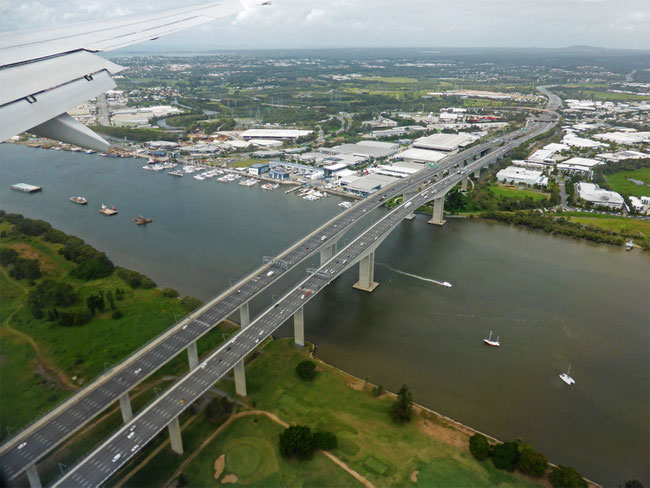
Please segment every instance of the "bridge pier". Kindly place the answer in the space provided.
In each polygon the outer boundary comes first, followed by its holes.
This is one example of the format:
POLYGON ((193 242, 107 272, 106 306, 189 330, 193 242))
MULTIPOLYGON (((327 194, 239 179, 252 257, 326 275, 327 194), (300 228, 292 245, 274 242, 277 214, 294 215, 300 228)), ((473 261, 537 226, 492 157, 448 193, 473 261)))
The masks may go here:
POLYGON ((444 200, 445 196, 441 196, 433 200, 433 212, 432 219, 427 222, 430 224, 443 226, 447 221, 443 220, 444 200))
POLYGON ((468 185, 468 179, 466 176, 461 182, 461 191, 467 191, 468 185))
POLYGON ((132 408, 130 400, 129 392, 128 391, 119 397, 119 401, 123 422, 127 423, 132 420, 133 416, 132 408))
MULTIPOLYGON (((403 195, 403 203, 407 201, 419 193, 416 191, 408 191, 410 192, 405 192, 403 195)), ((416 217, 415 216, 414 212, 410 212, 405 218, 405 220, 412 220, 416 217)))
POLYGON ((359 281, 352 287, 356 289, 368 292, 372 292, 380 284, 374 281, 374 269, 375 253, 373 250, 359 262, 359 281))
POLYGON ((305 345, 304 338, 304 307, 301 307, 294 315, 294 338, 295 344, 301 347, 305 345))
POLYGON ((35 464, 30 464, 25 471, 27 475, 29 483, 31 488, 42 488, 42 486, 38 472, 35 464))
POLYGON ((177 415, 168 425, 169 434, 170 438, 171 450, 178 454, 181 455, 183 454, 183 447, 179 418, 177 415))
POLYGON ((196 340, 187 347, 189 366, 190 371, 194 369, 199 365, 199 361, 196 340))
POLYGON ((320 264, 321 266, 331 259, 336 253, 337 251, 337 244, 336 242, 329 246, 326 247, 320 250, 320 264))
POLYGON ((245 372, 244 359, 237 362, 233 368, 234 373, 236 394, 243 397, 247 397, 247 390, 246 385, 245 372))
POLYGON ((245 329, 250 323, 250 317, 249 302, 247 302, 240 306, 240 325, 241 329, 245 329))
POLYGON ((473 173, 473 177, 478 180, 480 177, 481 169, 479 168, 473 173))

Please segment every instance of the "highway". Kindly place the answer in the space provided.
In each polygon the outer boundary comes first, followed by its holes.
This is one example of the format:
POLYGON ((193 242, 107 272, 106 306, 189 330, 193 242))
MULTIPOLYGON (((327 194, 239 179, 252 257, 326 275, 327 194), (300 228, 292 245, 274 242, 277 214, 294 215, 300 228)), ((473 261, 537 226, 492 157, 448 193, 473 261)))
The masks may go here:
POLYGON ((472 147, 461 153, 449 156, 437 167, 428 168, 410 177, 396 182, 341 213, 309 235, 301 239, 286 250, 201 308, 137 351, 124 361, 103 375, 1 446, 2 469, 9 479, 15 478, 31 464, 36 463, 66 439, 177 355, 224 320, 237 311, 274 282, 307 258, 336 242, 341 234, 387 200, 436 177, 456 164, 492 148, 499 141, 495 140, 472 147))
MULTIPOLYGON (((233 338, 209 355, 198 367, 191 371, 149 405, 130 422, 123 426, 90 454, 70 469, 55 482, 53 486, 70 487, 74 486, 88 487, 101 485, 134 455, 247 355, 321 291, 325 286, 376 248, 391 231, 414 209, 443 194, 472 172, 494 162, 519 144, 548 130, 554 123, 534 123, 527 135, 518 140, 511 138, 508 143, 485 156, 433 183, 400 205, 371 226, 349 244, 292 289, 233 338)), ((315 237, 326 241, 328 236, 323 234, 315 237)))
POLYGON ((124 361, 34 423, 0 447, 3 471, 9 479, 15 478, 30 465, 37 462, 67 438, 174 357, 225 319, 234 313, 291 269, 323 248, 331 247, 345 231, 387 200, 432 181, 457 164, 496 147, 495 154, 532 137, 535 130, 525 134, 512 133, 500 139, 494 139, 443 159, 437 167, 429 167, 410 177, 401 180, 365 199, 335 217, 315 231, 292 245, 270 262, 262 266, 201 308, 137 351, 124 361), (508 141, 503 147, 498 147, 502 140, 508 141), (522 141, 514 141, 518 137, 522 137, 522 141))

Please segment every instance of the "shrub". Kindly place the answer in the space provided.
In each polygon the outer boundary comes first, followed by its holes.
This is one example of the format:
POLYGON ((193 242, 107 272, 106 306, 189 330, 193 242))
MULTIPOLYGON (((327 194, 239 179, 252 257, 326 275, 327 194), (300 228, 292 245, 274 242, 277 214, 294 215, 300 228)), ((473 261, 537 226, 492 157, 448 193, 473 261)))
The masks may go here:
POLYGON ((87 306, 93 316, 95 314, 95 310, 99 310, 101 312, 105 312, 105 303, 102 292, 98 294, 94 294, 89 296, 86 301, 87 306))
POLYGON ((318 431, 313 434, 315 448, 325 450, 330 450, 336 448, 338 443, 336 435, 334 433, 327 431, 318 431))
POLYGON ((314 362, 309 360, 304 360, 297 365, 295 369, 297 376, 303 380, 312 381, 316 376, 316 366, 314 362))
POLYGON ((197 299, 192 297, 186 296, 181 299, 181 303, 184 307, 187 312, 191 312, 196 309, 202 305, 201 301, 197 299))
POLYGON ((555 488, 587 488, 588 484, 583 478, 581 474, 577 472, 574 468, 561 465, 559 465, 550 472, 549 479, 555 488))
POLYGON ((16 262, 19 256, 17 252, 13 249, 9 248, 2 248, 0 251, 0 265, 7 266, 13 264, 16 262))
POLYGON ((101 255, 87 260, 80 263, 71 271, 71 275, 76 278, 88 281, 108 277, 113 273, 114 267, 113 263, 104 255, 101 255))
POLYGON ((384 391, 384 389, 382 385, 377 385, 379 386, 376 386, 372 389, 371 394, 375 397, 379 397, 384 391))
POLYGON ((130 286, 135 289, 139 288, 146 289, 154 288, 157 285, 151 279, 140 273, 120 267, 116 268, 118 276, 124 280, 130 286))
POLYGON ((118 309, 117 309, 113 311, 112 315, 112 319, 116 319, 114 320, 120 319, 123 317, 123 313, 118 309))
POLYGON ((162 295, 169 298, 177 298, 180 296, 179 295, 178 291, 172 288, 166 288, 162 290, 162 295))
POLYGON ((516 443, 512 442, 500 443, 494 448, 493 457, 493 462, 496 468, 514 472, 518 459, 518 447, 516 443))
POLYGON ((519 448, 519 457, 517 463, 517 468, 524 473, 538 477, 543 475, 547 468, 548 462, 544 455, 533 450, 532 446, 522 445, 519 448))
POLYGON ((13 267, 8 274, 17 280, 24 279, 32 281, 41 277, 42 275, 38 260, 32 259, 25 259, 18 257, 14 263, 13 267))
POLYGON ((233 403, 229 401, 227 397, 217 397, 212 399, 205 409, 206 417, 211 423, 217 425, 223 423, 230 415, 233 409, 233 403))
POLYGON ((62 283, 51 279, 45 279, 30 291, 28 298, 29 304, 34 304, 41 308, 46 308, 50 306, 68 306, 73 304, 78 301, 78 296, 72 286, 66 283, 62 283))
POLYGON ((43 310, 33 303, 30 307, 30 311, 35 319, 40 320, 44 315, 43 310))
POLYGON ((486 437, 480 433, 476 433, 469 439, 469 443, 470 451, 474 457, 478 460, 483 460, 487 458, 489 454, 490 448, 489 443, 486 437))
POLYGON ((63 326, 80 326, 85 324, 89 322, 92 318, 91 312, 87 309, 78 309, 80 310, 62 311, 59 312, 58 325, 63 326))
POLYGON ((284 457, 290 457, 295 456, 298 460, 312 459, 314 448, 314 440, 310 428, 306 426, 297 425, 289 427, 279 434, 279 448, 280 454, 284 457))

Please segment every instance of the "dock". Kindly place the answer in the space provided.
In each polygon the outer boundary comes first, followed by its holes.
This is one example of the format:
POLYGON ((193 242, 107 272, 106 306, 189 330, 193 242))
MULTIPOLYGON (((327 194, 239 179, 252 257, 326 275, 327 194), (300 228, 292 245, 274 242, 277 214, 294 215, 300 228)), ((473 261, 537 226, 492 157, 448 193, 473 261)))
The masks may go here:
POLYGON ((10 185, 13 190, 29 193, 37 192, 42 190, 42 187, 28 184, 24 183, 17 183, 19 184, 10 185))

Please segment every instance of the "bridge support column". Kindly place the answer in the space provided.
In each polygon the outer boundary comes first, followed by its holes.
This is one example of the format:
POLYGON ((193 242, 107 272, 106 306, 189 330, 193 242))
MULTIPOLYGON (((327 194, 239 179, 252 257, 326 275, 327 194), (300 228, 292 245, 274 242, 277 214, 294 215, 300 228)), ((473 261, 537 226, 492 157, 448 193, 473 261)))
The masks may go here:
POLYGON ((301 307, 294 315, 294 338, 295 344, 301 347, 305 345, 304 338, 304 307, 301 307))
MULTIPOLYGON (((418 193, 415 191, 409 191, 411 192, 404 193, 403 196, 403 202, 405 202, 415 196, 418 193)), ((407 220, 412 220, 416 217, 415 216, 414 212, 410 212, 405 218, 407 220)))
POLYGON ((35 464, 30 464, 26 470, 27 477, 31 488, 42 488, 42 486, 38 472, 35 464))
POLYGON ((168 427, 170 438, 171 450, 180 455, 184 454, 183 453, 183 448, 179 417, 175 417, 168 425, 168 427))
POLYGON ((444 200, 444 196, 439 197, 433 200, 433 212, 432 219, 428 223, 430 224, 443 226, 447 221, 443 220, 444 200))
POLYGON ((375 252, 371 252, 359 262, 359 281, 352 288, 368 292, 372 292, 380 284, 374 281, 374 270, 375 252))
POLYGON ((247 328, 250 323, 250 319, 249 302, 247 302, 240 306, 240 325, 241 329, 247 328))
POLYGON ((244 361, 243 359, 236 363, 233 369, 234 373, 236 394, 243 397, 247 397, 247 392, 245 374, 245 370, 244 361))
POLYGON ((119 401, 123 422, 127 423, 132 420, 133 416, 132 408, 128 391, 119 397, 119 401))
POLYGON ((478 169, 473 173, 473 177, 478 180, 480 178, 480 174, 481 170, 480 168, 478 169))
POLYGON ((194 369, 198 366, 199 362, 197 347, 197 345, 196 341, 194 341, 188 346, 187 350, 188 354, 189 366, 190 370, 194 369))
POLYGON ((468 178, 464 178, 461 182, 461 191, 467 191, 468 185, 468 178))
POLYGON ((320 264, 321 266, 331 259, 336 253, 337 249, 337 243, 335 243, 330 246, 324 247, 326 248, 321 249, 320 254, 320 264))

